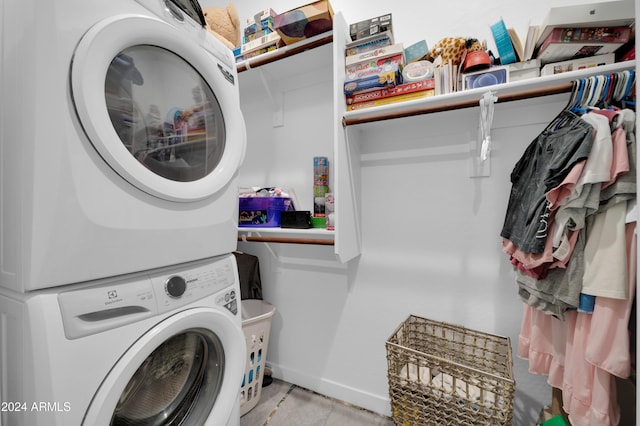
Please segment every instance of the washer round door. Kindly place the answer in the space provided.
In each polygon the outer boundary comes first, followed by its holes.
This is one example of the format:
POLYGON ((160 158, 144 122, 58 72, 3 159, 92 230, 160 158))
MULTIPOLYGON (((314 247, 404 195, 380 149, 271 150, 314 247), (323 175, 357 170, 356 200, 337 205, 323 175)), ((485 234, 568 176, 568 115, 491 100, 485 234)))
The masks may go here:
POLYGON ((92 145, 115 172, 142 191, 169 201, 196 201, 213 195, 231 181, 243 159, 246 143, 246 131, 240 108, 236 74, 185 32, 161 20, 151 17, 124 15, 103 20, 89 29, 77 46, 71 67, 71 95, 80 123, 92 145))
POLYGON ((158 425, 218 425, 227 423, 235 405, 239 402, 239 392, 245 363, 246 345, 243 332, 229 317, 218 311, 202 308, 194 308, 175 314, 158 324, 146 333, 118 360, 105 379, 94 397, 83 421, 83 425, 158 425))

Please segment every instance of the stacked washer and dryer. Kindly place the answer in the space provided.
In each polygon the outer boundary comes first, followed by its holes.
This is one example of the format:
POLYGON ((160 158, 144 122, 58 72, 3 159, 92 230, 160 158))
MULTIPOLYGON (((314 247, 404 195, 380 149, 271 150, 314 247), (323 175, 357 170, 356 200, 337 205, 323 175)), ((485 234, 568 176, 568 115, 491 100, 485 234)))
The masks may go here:
POLYGON ((244 370, 246 346, 241 324, 239 281, 233 250, 237 243, 237 171, 245 154, 246 132, 239 104, 238 82, 232 53, 205 31, 202 13, 196 0, 67 0, 51 2, 26 0, 3 3, 0 9, 0 205, 0 425, 230 425, 239 423, 239 390, 244 370))

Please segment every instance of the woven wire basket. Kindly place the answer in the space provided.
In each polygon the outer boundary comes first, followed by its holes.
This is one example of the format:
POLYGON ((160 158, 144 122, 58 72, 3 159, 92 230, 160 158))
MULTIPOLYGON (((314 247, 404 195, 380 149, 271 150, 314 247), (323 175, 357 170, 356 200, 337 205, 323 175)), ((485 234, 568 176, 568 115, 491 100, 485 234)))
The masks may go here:
POLYGON ((388 367, 388 378, 392 415, 395 424, 404 426, 451 425, 511 425, 513 417, 513 403, 515 387, 512 352, 509 338, 472 330, 459 326, 410 315, 394 332, 386 342, 388 367))

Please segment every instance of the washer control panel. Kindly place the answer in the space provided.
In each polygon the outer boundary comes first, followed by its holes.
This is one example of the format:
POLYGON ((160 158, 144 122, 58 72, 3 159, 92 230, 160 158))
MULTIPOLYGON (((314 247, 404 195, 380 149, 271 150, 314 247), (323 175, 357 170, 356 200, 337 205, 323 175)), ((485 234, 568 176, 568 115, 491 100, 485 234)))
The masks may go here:
MULTIPOLYGON (((120 326, 174 310, 210 296, 217 307, 223 307, 234 315, 238 314, 239 281, 235 258, 231 254, 223 257, 188 263, 184 265, 156 270, 151 273, 141 273, 115 279, 108 279, 92 285, 87 285, 57 294, 66 336, 72 339, 115 328, 120 326)), ((213 306, 210 300, 202 305, 213 306)))
POLYGON ((225 307, 235 315, 237 311, 237 305, 235 311, 229 303, 236 298, 234 284, 237 279, 237 270, 232 259, 228 257, 214 262, 188 266, 181 270, 172 269, 170 274, 160 273, 151 276, 152 285, 156 294, 158 307, 161 313, 219 292, 228 287, 228 291, 216 296, 216 304, 225 307), (229 302, 220 302, 228 298, 229 302))

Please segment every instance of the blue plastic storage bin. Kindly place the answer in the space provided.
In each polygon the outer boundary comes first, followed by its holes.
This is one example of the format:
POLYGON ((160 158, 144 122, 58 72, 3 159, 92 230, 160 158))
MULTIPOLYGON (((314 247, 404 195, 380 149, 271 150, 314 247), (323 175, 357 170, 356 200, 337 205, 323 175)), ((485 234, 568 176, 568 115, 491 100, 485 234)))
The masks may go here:
POLYGON ((292 199, 288 197, 239 197, 239 227, 280 227, 281 222, 280 215, 280 211, 285 211, 294 210, 292 199))

